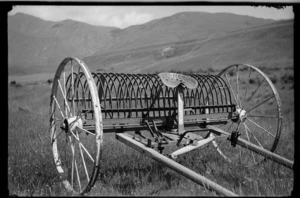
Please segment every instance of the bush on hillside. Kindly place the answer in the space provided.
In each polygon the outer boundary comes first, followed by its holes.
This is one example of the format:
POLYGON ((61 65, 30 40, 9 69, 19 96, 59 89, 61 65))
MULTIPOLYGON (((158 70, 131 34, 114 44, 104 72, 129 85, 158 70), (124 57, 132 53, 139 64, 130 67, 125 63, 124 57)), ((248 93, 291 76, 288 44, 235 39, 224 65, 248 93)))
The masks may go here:
POLYGON ((285 83, 293 83, 294 81, 294 76, 291 74, 285 73, 281 78, 281 80, 285 83))
POLYGON ((255 79, 250 78, 249 81, 250 84, 255 84, 256 83, 255 79))
POLYGON ((196 73, 204 73, 204 70, 201 68, 200 68, 196 70, 196 73))
POLYGON ((210 74, 214 73, 216 71, 214 69, 210 67, 211 68, 208 68, 207 72, 210 74))
POLYGON ((231 77, 235 75, 235 73, 236 73, 234 69, 231 69, 228 73, 230 77, 231 75, 231 77))

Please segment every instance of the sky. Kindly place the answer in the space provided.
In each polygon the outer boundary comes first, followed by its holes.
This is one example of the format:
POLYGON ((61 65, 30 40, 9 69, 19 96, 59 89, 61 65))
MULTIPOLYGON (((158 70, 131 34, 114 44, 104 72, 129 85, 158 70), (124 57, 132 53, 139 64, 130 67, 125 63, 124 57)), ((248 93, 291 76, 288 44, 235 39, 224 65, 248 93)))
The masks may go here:
POLYGON ((48 6, 44 5, 40 6, 35 6, 24 5, 20 6, 14 6, 12 10, 7 15, 13 15, 19 12, 32 15, 50 21, 59 21, 67 19, 71 19, 87 23, 92 25, 111 26, 121 28, 125 28, 134 25, 142 24, 152 20, 169 16, 181 12, 187 12, 194 11, 214 13, 219 12, 233 13, 235 14, 252 16, 260 18, 279 20, 284 19, 293 19, 294 15, 292 6, 288 6, 283 9, 279 9, 262 6, 257 7, 249 6, 172 6, 48 6))

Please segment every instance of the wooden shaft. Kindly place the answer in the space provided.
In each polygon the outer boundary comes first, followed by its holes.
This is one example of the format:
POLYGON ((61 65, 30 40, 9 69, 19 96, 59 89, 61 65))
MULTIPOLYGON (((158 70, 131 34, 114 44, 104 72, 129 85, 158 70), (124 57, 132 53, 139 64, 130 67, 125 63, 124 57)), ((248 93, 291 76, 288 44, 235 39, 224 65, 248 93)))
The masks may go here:
POLYGON ((138 142, 133 139, 127 134, 116 134, 116 139, 131 147, 145 155, 162 163, 172 169, 176 171, 186 177, 192 180, 202 186, 210 190, 214 190, 217 194, 228 196, 238 196, 238 195, 230 191, 219 185, 191 170, 174 161, 152 149, 138 142))
POLYGON ((184 131, 184 108, 183 93, 183 89, 182 85, 179 85, 178 88, 177 96, 178 98, 178 130, 179 134, 182 134, 184 131))
POLYGON ((265 157, 281 164, 291 169, 293 168, 293 161, 287 159, 283 157, 269 151, 260 147, 245 140, 241 138, 238 138, 237 143, 239 145, 250 150, 259 154, 265 157))
MULTIPOLYGON (((287 159, 283 157, 269 151, 260 147, 245 140, 241 138, 238 138, 237 140, 237 144, 241 146, 265 157, 281 164, 287 167, 292 169, 293 167, 293 161, 287 159)), ((220 134, 230 135, 229 133, 219 128, 212 126, 207 126, 209 129, 220 134)))
POLYGON ((196 145, 188 145, 180 149, 175 151, 172 154, 171 152, 171 156, 173 159, 177 158, 177 156, 193 150, 202 146, 210 142, 216 138, 214 136, 210 136, 212 137, 209 137, 205 139, 198 141, 197 141, 196 145))

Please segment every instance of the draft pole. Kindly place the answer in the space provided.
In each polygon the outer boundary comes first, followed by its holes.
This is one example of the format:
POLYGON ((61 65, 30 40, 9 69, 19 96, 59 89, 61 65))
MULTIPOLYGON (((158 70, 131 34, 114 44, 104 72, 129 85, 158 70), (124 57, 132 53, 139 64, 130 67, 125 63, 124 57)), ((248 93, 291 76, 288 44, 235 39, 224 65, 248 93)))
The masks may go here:
POLYGON ((159 153, 153 149, 145 146, 145 145, 133 139, 133 137, 127 134, 126 134, 118 133, 120 134, 116 134, 116 139, 131 147, 136 150, 150 158, 154 159, 159 162, 160 162, 179 173, 195 182, 204 187, 207 189, 215 191, 216 193, 220 195, 231 196, 238 196, 238 195, 230 191, 219 185, 191 170, 174 161, 167 157, 159 153))

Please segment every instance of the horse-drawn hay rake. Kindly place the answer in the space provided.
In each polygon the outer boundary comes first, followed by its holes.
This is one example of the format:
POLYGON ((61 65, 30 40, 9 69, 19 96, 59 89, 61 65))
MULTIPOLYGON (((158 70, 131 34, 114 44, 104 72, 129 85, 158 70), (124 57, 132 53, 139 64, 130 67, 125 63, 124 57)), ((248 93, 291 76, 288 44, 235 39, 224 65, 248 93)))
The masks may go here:
POLYGON ((100 162, 103 142, 103 133, 116 133, 116 139, 135 149, 145 155, 162 163, 197 183, 222 195, 236 195, 230 191, 176 162, 175 159, 180 155, 209 144, 227 161, 232 162, 237 160, 250 166, 261 162, 267 158, 275 161, 292 169, 293 162, 274 153, 280 137, 282 124, 281 104, 277 91, 268 77, 261 71, 253 66, 242 64, 232 65, 226 68, 217 75, 208 75, 192 74, 186 75, 174 73, 146 74, 98 73, 91 73, 85 64, 77 58, 66 58, 61 63, 55 75, 52 88, 50 107, 50 131, 55 164, 64 185, 68 190, 81 194, 88 193, 95 183, 101 166, 100 162))

